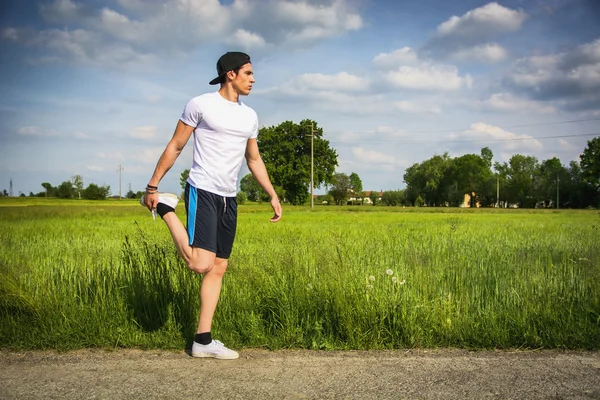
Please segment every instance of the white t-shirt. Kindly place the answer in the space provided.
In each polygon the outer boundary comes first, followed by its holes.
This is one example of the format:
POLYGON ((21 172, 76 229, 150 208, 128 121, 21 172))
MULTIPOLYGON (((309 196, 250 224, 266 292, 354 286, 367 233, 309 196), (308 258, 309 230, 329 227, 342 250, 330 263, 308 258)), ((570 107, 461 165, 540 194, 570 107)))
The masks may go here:
POLYGON ((188 182, 193 186, 216 194, 221 196, 232 197, 236 196, 236 189, 237 177, 243 161, 248 140, 257 138, 258 132, 258 118, 255 111, 241 102, 232 102, 223 98, 217 91, 193 98, 187 104, 180 119, 184 124, 195 127, 194 135, 193 164, 189 174, 188 182))

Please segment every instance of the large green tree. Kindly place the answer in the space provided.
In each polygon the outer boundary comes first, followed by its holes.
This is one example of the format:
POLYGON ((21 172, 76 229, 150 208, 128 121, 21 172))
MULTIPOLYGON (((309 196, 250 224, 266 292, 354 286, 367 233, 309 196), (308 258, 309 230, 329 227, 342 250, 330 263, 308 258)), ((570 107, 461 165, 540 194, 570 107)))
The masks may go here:
POLYGON ((240 182, 240 190, 246 193, 247 199, 255 202, 264 200, 265 194, 268 201, 268 196, 261 187, 251 173, 249 173, 243 177, 240 182))
POLYGON ((535 195, 537 202, 542 202, 547 206, 551 204, 555 208, 557 207, 557 196, 559 197, 558 202, 559 200, 562 204, 568 197, 567 189, 571 186, 569 182, 570 178, 568 171, 561 163, 561 161, 555 157, 554 158, 542 161, 539 167, 539 171, 535 183, 535 195), (560 193, 562 192, 564 197, 560 199, 560 193))
POLYGON ((57 196, 57 197, 65 199, 70 199, 74 197, 76 189, 73 185, 72 181, 64 181, 58 187, 56 192, 57 196))
POLYGON ((272 182, 285 190, 285 198, 293 205, 306 203, 309 198, 311 175, 311 135, 314 135, 314 186, 319 187, 323 185, 328 185, 333 183, 335 168, 338 164, 337 153, 330 145, 328 140, 323 139, 323 130, 316 122, 309 120, 302 120, 299 124, 289 121, 284 122, 277 126, 261 128, 258 137, 258 143, 261 154, 272 182))
POLYGON ((75 175, 74 177, 73 175, 71 182, 77 193, 78 198, 81 199, 81 193, 83 190, 84 183, 83 182, 83 177, 80 175, 75 175))
POLYGON ((536 204, 536 199, 534 195, 534 181, 537 177, 539 170, 539 164, 537 158, 532 156, 525 156, 520 154, 516 154, 511 157, 508 163, 496 163, 495 168, 500 174, 506 186, 503 192, 506 200, 510 203, 515 203, 522 207, 532 207, 536 204))
POLYGON ((185 190, 190 171, 190 169, 186 169, 181 173, 180 178, 180 185, 183 191, 184 190, 185 190))
POLYGON ((350 179, 348 175, 344 173, 336 173, 334 177, 332 186, 328 193, 332 196, 334 200, 337 205, 343 205, 348 198, 351 187, 351 183, 350 179))
POLYGON ((590 185, 594 192, 595 201, 600 201, 600 136, 588 141, 587 145, 580 157, 580 163, 582 180, 589 185, 590 185))

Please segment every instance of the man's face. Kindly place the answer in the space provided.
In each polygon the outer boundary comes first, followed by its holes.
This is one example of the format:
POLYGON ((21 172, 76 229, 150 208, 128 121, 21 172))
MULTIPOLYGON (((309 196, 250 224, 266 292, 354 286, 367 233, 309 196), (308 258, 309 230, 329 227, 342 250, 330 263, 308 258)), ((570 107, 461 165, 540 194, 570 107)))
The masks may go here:
POLYGON ((235 76, 232 80, 232 84, 233 88, 237 91, 239 95, 248 95, 252 88, 252 84, 255 82, 251 63, 247 63, 240 68, 237 74, 233 73, 235 76))

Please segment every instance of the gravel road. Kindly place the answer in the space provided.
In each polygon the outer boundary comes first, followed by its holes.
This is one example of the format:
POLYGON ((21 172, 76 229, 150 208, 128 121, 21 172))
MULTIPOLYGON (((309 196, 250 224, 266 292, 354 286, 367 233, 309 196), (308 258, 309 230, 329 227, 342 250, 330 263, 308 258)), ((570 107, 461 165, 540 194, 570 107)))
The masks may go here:
POLYGON ((0 351, 0 399, 298 399, 586 399, 600 399, 600 352, 548 351, 471 351, 447 349, 435 350, 356 351, 346 352, 243 350, 239 360, 195 359, 183 352, 128 350, 82 350, 63 353, 38 351, 20 353, 0 351))

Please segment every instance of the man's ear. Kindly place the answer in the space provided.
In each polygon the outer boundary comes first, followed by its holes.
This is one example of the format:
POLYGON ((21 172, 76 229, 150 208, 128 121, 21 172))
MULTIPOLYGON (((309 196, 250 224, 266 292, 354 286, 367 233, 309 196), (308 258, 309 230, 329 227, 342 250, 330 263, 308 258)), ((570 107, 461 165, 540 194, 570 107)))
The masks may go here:
POLYGON ((230 80, 234 80, 236 78, 237 74, 232 70, 226 73, 226 75, 230 80))

